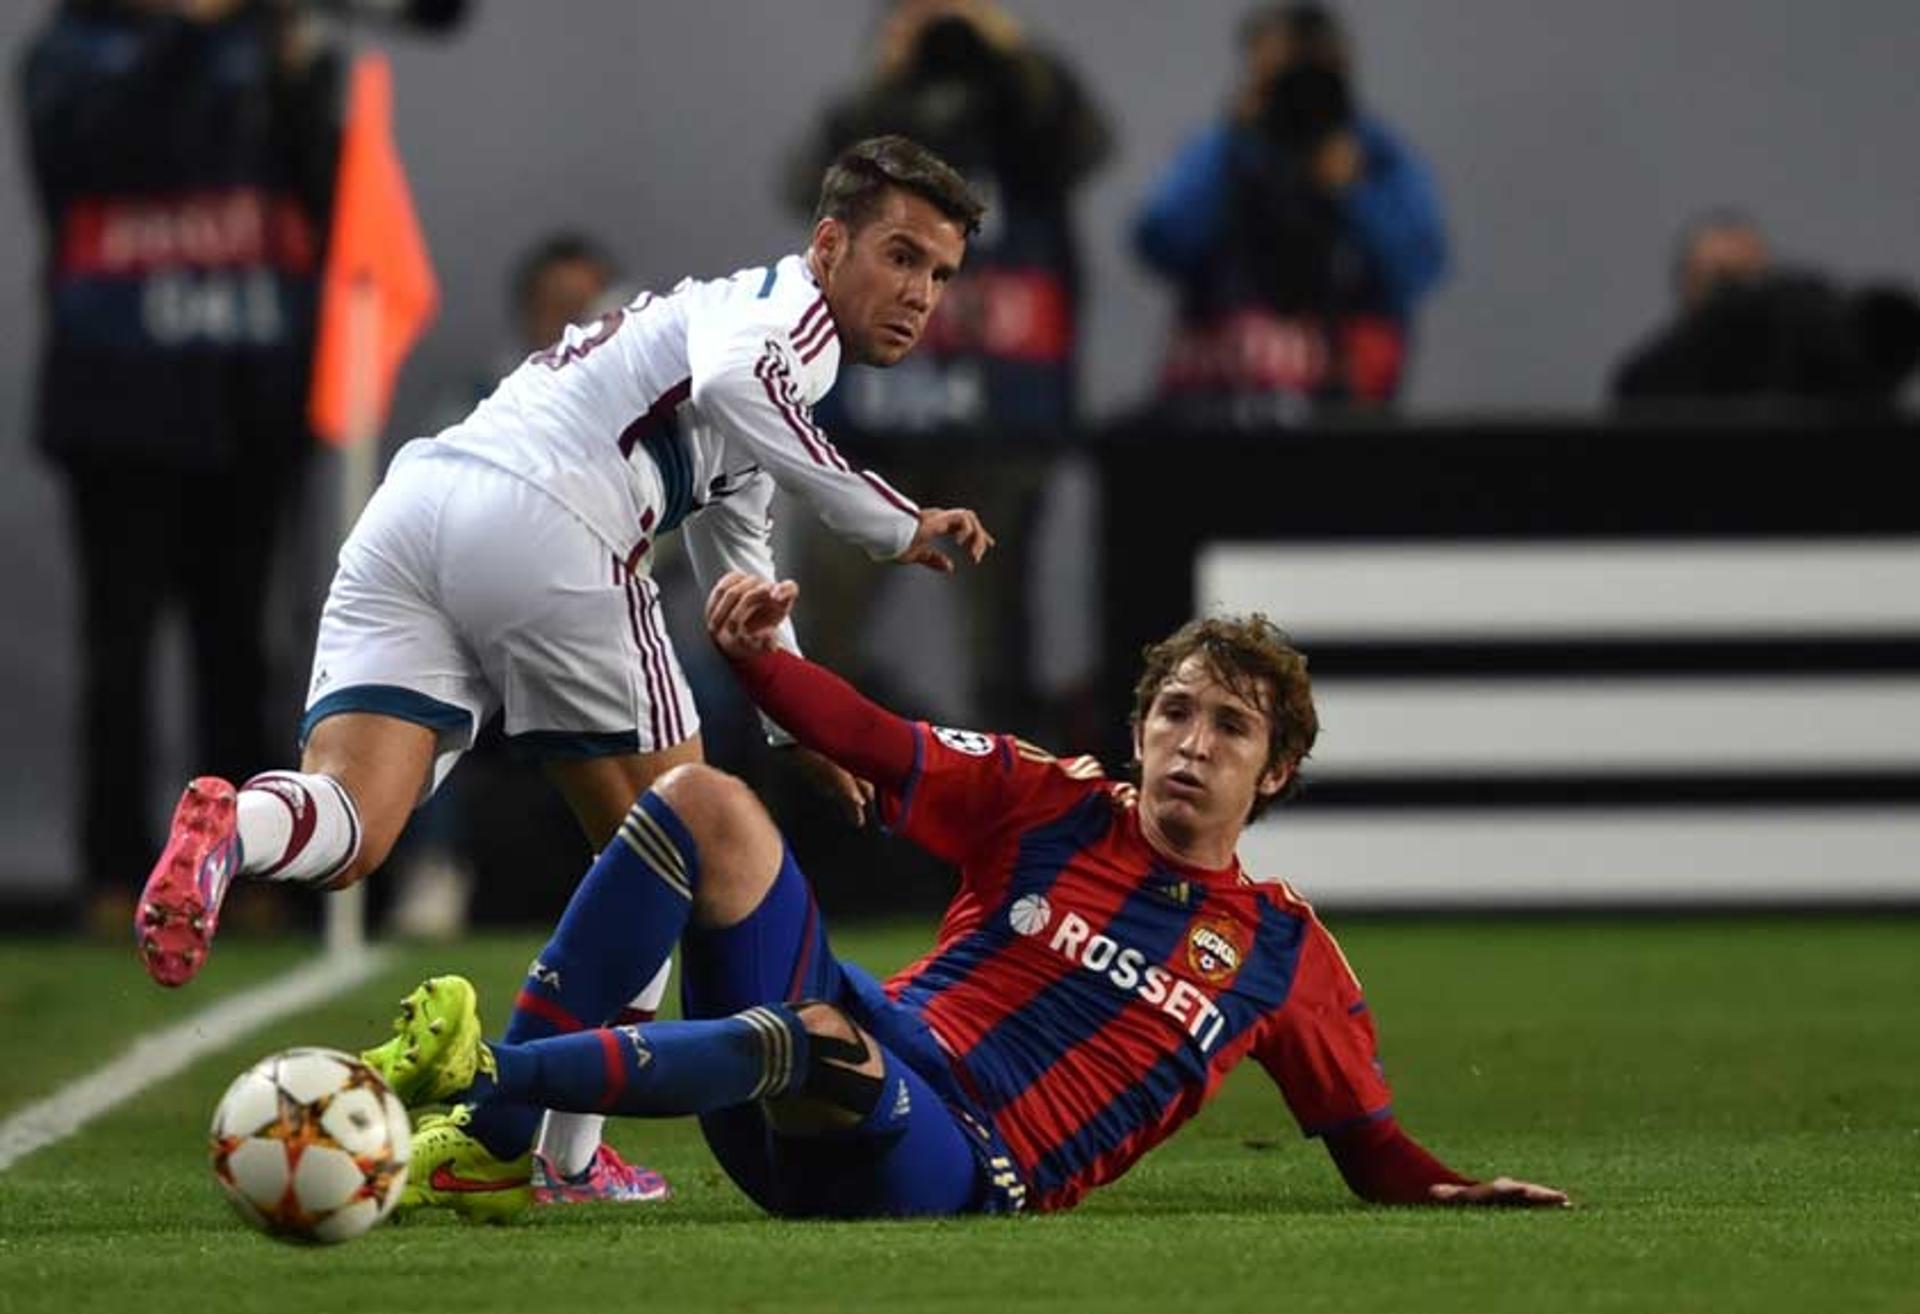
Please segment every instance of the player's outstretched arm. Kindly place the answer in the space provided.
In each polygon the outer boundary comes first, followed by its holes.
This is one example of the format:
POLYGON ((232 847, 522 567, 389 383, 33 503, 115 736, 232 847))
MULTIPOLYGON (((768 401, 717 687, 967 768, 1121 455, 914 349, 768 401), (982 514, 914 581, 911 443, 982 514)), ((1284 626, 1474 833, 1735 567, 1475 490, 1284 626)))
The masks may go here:
POLYGON ((723 576, 710 592, 706 619, 710 638, 728 659, 748 696, 803 746, 816 751, 855 776, 889 790, 903 787, 912 772, 917 749, 912 724, 868 699, 831 672, 777 646, 775 632, 790 613, 799 591, 791 580, 776 583, 736 572, 723 576))
POLYGON ((1327 1136, 1326 1145, 1345 1181, 1356 1195, 1371 1202, 1393 1204, 1437 1204, 1457 1206, 1567 1207, 1572 1203, 1563 1191, 1502 1176, 1488 1181, 1472 1181, 1453 1171, 1413 1140, 1390 1116, 1327 1136))
MULTIPOLYGON (((709 632, 718 648, 737 665, 774 651, 788 651, 782 639, 798 590, 793 581, 775 583, 738 571, 724 573, 710 592, 707 615, 709 632)), ((802 743, 795 747, 800 767, 815 788, 838 808, 854 826, 862 825, 874 794, 874 785, 840 766, 835 760, 802 743)), ((776 723, 785 727, 784 719, 763 708, 776 723)))
POLYGON ((714 583, 708 598, 705 618, 708 634, 720 652, 731 661, 740 662, 777 650, 781 626, 791 615, 798 593, 798 584, 790 580, 775 582, 739 571, 727 571, 714 583))
POLYGON ((952 573, 955 568, 953 561, 934 544, 942 537, 951 538, 976 565, 996 542, 974 511, 964 508, 927 508, 919 510, 917 528, 910 542, 895 558, 897 562, 921 565, 940 573, 952 573))

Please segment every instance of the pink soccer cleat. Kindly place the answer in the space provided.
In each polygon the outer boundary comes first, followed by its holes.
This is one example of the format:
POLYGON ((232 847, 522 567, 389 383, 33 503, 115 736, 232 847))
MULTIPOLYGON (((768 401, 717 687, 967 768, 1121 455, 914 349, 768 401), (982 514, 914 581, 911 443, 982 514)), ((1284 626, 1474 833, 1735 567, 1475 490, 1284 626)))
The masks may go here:
POLYGON ((533 1201, 537 1206, 596 1202, 643 1203, 665 1200, 670 1194, 670 1188, 662 1175, 644 1166, 629 1164, 609 1145, 601 1143, 585 1170, 573 1177, 564 1176, 546 1156, 536 1153, 533 1158, 532 1177, 533 1201))
POLYGON ((236 819, 237 792, 231 783, 216 777, 201 777, 191 781, 174 811, 167 845, 146 883, 135 912, 134 933, 147 972, 161 986, 177 987, 191 980, 205 962, 225 893, 241 862, 236 819))

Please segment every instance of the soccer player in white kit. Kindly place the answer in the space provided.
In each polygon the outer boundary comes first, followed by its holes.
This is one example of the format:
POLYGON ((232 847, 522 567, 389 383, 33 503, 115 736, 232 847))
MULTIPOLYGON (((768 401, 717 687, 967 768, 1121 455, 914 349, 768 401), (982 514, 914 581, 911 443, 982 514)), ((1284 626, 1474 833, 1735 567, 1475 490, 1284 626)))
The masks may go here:
MULTIPOLYGON (((668 767, 702 758, 696 709, 664 628, 650 571, 653 543, 678 528, 703 588, 731 570, 775 579, 768 506, 777 486, 871 556, 951 571, 943 536, 978 561, 993 541, 971 510, 919 507, 879 476, 845 459, 810 416, 844 360, 887 367, 911 351, 959 264, 984 207, 962 178, 931 152, 901 137, 880 137, 851 146, 828 170, 807 251, 718 280, 686 280, 665 295, 645 294, 526 360, 461 424, 402 448, 342 549, 320 624, 297 771, 267 771, 239 787, 209 776, 189 784, 136 912, 135 935, 148 972, 162 985, 182 985, 204 965, 225 891, 234 875, 340 889, 382 863, 415 807, 431 794, 489 716, 501 710, 508 738, 539 754, 597 850, 611 840, 636 798, 668 767)), ((823 763, 832 787, 857 809, 862 785, 823 763)), ((665 970, 634 1004, 651 1009, 665 986, 665 970)))

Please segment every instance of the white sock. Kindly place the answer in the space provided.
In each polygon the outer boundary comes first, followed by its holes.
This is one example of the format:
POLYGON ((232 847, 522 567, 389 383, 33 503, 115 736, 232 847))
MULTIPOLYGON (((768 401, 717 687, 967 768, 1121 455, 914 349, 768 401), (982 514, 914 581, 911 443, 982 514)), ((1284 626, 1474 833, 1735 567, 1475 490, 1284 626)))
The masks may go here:
POLYGON ((543 1120, 537 1142, 538 1151, 564 1176, 576 1177, 589 1166, 601 1141, 605 1120, 604 1115, 549 1111, 543 1120))
MULTIPOLYGON (((605 1120, 604 1115, 549 1111, 543 1121, 537 1139, 538 1151, 565 1176, 573 1177, 587 1170, 601 1141, 605 1120)), ((628 1006, 629 1011, 654 1016, 663 1000, 670 979, 672 962, 670 958, 628 1006)))
POLYGON ((350 863, 359 851, 361 832, 358 815, 346 790, 331 776, 280 771, 263 773, 246 782, 237 796, 237 824, 243 857, 242 872, 258 879, 322 886, 350 863))
POLYGON ((628 1009, 651 1016, 657 1014, 671 978, 672 960, 670 956, 643 989, 629 1002, 628 1009))

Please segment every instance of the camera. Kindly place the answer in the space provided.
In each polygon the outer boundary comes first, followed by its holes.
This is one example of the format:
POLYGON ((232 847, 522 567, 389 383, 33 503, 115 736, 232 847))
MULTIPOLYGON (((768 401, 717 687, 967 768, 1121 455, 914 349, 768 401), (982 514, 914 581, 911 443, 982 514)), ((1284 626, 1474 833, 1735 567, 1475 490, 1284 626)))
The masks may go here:
POLYGON ((1347 78, 1339 71, 1317 62, 1296 62, 1279 69, 1264 86, 1256 123, 1267 138, 1286 150, 1308 156, 1329 138, 1351 127, 1354 120, 1353 98, 1347 78))

